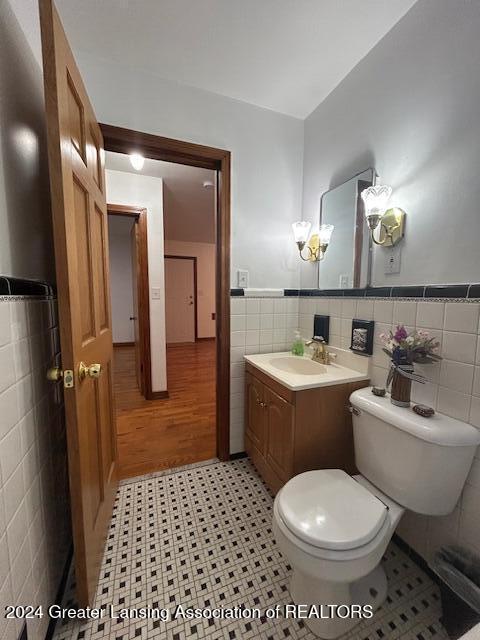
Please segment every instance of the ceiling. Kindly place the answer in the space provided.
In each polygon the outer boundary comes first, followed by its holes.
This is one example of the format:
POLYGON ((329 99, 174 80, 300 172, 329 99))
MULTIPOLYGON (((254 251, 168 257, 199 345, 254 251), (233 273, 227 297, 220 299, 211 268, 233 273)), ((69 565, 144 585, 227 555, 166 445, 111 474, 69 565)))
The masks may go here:
POLYGON ((206 189, 203 185, 204 181, 215 182, 215 172, 211 170, 155 160, 146 158, 143 169, 139 172, 133 169, 128 155, 107 151, 105 164, 107 169, 127 172, 162 178, 164 182, 164 232, 166 240, 172 240, 192 242, 215 243, 215 208, 214 204, 215 190, 210 187, 206 189))
POLYGON ((417 0, 81 0, 55 0, 74 52, 86 51, 94 56, 153 73, 162 78, 192 86, 300 118, 308 116, 408 10, 417 0))

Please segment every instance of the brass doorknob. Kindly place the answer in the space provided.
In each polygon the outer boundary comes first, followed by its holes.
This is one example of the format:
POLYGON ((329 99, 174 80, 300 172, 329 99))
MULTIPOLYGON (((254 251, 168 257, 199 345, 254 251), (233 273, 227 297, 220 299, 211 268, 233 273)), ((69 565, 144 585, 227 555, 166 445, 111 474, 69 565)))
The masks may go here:
POLYGON ((101 363, 94 363, 90 365, 86 365, 84 362, 80 362, 78 370, 79 379, 84 380, 87 376, 89 377, 98 379, 102 371, 101 363))
POLYGON ((63 377, 63 370, 59 367, 52 367, 54 368, 49 368, 47 371, 47 380, 51 381, 52 382, 56 382, 62 379, 63 377))

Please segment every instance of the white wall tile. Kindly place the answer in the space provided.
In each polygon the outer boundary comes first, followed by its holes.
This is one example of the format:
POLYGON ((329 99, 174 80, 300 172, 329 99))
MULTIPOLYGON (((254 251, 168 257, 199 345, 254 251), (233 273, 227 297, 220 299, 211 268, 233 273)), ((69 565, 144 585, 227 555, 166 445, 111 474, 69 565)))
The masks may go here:
POLYGON ((474 363, 475 357, 477 338, 476 334, 471 334, 455 332, 443 331, 443 337, 442 354, 444 358, 451 360, 472 364, 474 363))
POLYGON ((0 303, 0 347, 5 345, 11 342, 11 316, 10 303, 6 302, 0 303))
POLYGON ((247 331, 250 330, 259 330, 260 328, 260 314, 256 314, 251 313, 253 314, 247 314, 246 319, 246 327, 247 331))
POLYGON ((0 348, 0 393, 15 383, 15 365, 13 345, 9 344, 0 348))
POLYGON ((356 313, 356 300, 352 299, 342 300, 341 311, 341 318, 347 318, 351 319, 355 317, 356 313))
POLYGON ((443 413, 451 417, 464 421, 468 421, 469 416, 471 396, 443 387, 439 387, 438 396, 438 403, 437 407, 439 412, 443 413))
POLYGON ((472 365, 447 360, 443 360, 440 365, 439 385, 471 395, 473 382, 474 366, 472 365))
POLYGON ((232 297, 230 303, 230 311, 231 315, 245 315, 246 311, 246 302, 245 298, 241 297, 232 297))
POLYGON ((474 303, 467 303, 463 304, 459 303, 447 303, 445 309, 445 313, 444 330, 473 333, 477 333, 479 318, 479 305, 474 303))
POLYGON ((357 319, 366 320, 374 320, 374 301, 370 300, 359 300, 357 303, 356 314, 354 317, 357 319))
POLYGON ((391 325, 393 321, 393 302, 386 300, 374 300, 374 321, 391 325))
POLYGON ((403 301, 395 301, 393 311, 393 325, 399 325, 401 324, 414 327, 416 322, 417 306, 417 302, 403 301))
POLYGON ((416 327, 423 327, 433 329, 442 329, 444 325, 444 319, 445 305, 444 303, 430 302, 419 302, 417 305, 416 327))

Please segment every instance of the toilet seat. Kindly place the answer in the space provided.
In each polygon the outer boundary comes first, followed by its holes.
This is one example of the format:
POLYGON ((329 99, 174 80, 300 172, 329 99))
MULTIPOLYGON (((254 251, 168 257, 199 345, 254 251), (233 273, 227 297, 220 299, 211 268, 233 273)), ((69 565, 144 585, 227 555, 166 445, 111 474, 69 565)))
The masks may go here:
POLYGON ((319 550, 336 551, 347 551, 363 548, 375 538, 384 527, 388 516, 388 508, 383 502, 345 472, 338 469, 312 471, 300 474, 291 479, 281 490, 277 497, 278 513, 283 523, 293 536, 300 541, 319 550))

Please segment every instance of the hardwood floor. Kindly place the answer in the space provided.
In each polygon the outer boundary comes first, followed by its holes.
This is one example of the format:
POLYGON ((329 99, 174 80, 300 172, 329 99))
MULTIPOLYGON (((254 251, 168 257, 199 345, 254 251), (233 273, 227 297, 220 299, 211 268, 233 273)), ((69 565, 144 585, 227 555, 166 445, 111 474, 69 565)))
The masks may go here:
POLYGON ((119 473, 120 478, 131 477, 216 457, 215 368, 215 340, 167 347, 167 370, 169 399, 148 401, 139 393, 135 373, 135 356, 133 347, 118 347, 114 349, 114 383, 117 425, 117 438, 119 473))

